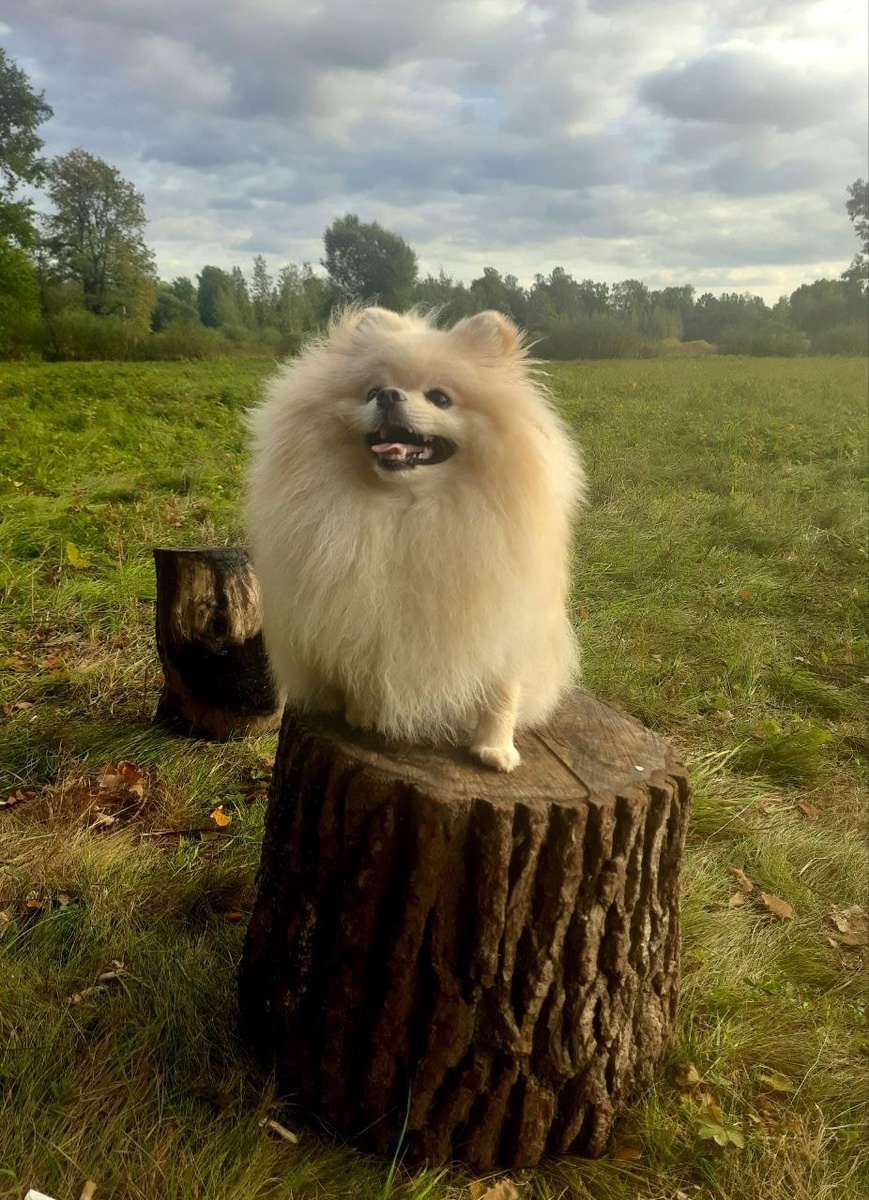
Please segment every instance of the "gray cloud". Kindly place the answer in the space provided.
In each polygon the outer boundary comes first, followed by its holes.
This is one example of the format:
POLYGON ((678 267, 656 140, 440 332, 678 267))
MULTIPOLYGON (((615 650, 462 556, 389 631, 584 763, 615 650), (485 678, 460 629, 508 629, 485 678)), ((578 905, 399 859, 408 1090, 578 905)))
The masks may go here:
POLYGON ((785 63, 777 61, 772 55, 750 47, 735 47, 713 50, 691 61, 667 67, 650 76, 640 87, 639 97, 668 116, 691 122, 706 122, 737 125, 769 125, 786 130, 815 126, 849 109, 852 98, 859 94, 860 80, 857 72, 831 78, 818 69, 819 64, 785 63))
POLYGON ((769 295, 847 265, 856 245, 844 212, 844 187, 866 169, 865 8, 851 0, 719 0, 672 0, 664 23, 657 8, 637 0, 379 0, 289 4, 280 0, 0 0, 1 43, 45 92, 57 115, 44 129, 50 154, 81 145, 113 162, 145 192, 152 241, 163 273, 193 273, 208 261, 224 266, 262 252, 272 265, 319 258, 323 228, 338 214, 350 210, 398 231, 418 249, 424 269, 443 267, 468 279, 489 263, 526 279, 559 263, 578 275, 611 278, 642 274, 652 282, 672 282, 673 271, 701 286, 756 286, 769 295))

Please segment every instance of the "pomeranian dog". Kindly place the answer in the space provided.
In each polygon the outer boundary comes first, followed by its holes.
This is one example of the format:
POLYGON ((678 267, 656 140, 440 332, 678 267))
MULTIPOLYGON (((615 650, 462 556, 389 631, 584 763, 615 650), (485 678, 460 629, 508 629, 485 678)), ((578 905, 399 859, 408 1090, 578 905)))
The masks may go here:
POLYGON ((444 330, 420 313, 403 315, 377 307, 345 311, 270 385, 265 402, 251 415, 253 442, 248 511, 254 567, 261 584, 266 647, 285 702, 300 710, 341 712, 350 725, 417 742, 463 740, 484 765, 510 772, 520 763, 513 729, 544 722, 577 672, 577 649, 567 612, 572 519, 585 482, 579 456, 531 365, 518 328, 497 312, 483 312, 444 330))

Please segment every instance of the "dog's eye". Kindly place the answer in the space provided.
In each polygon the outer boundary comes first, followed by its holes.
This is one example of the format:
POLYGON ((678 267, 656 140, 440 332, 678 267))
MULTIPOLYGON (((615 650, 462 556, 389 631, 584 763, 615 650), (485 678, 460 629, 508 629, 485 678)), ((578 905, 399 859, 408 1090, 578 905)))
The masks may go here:
POLYGON ((454 401, 443 391, 439 389, 433 389, 425 393, 426 399, 438 407, 444 409, 450 407, 454 401))
POLYGON ((370 388, 366 395, 366 402, 370 402, 376 398, 376 397, 382 389, 382 385, 375 385, 374 387, 370 388))

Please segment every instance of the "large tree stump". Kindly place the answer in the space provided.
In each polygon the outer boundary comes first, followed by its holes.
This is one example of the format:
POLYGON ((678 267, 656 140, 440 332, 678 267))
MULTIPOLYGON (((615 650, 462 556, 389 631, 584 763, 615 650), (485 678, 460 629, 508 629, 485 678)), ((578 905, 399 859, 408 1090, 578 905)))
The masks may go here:
POLYGON ((369 1150, 391 1154, 407 1121, 402 1148, 407 1162, 459 1159, 478 1169, 535 1164, 544 1152, 601 1154, 621 1106, 651 1080, 672 1026, 678 983, 680 863, 690 795, 687 774, 670 749, 648 730, 586 694, 576 693, 547 727, 517 738, 524 764, 510 777, 474 764, 462 750, 392 747, 327 716, 285 714, 270 797, 259 885, 239 978, 242 1028, 260 1054, 274 1061, 282 1092, 369 1150))
POLYGON ((279 727, 280 710, 262 639, 262 621, 259 586, 251 568, 248 552, 241 546, 193 549, 154 548, 157 590, 156 609, 156 641, 165 679, 155 718, 191 734, 222 740, 234 734, 249 734, 279 727))

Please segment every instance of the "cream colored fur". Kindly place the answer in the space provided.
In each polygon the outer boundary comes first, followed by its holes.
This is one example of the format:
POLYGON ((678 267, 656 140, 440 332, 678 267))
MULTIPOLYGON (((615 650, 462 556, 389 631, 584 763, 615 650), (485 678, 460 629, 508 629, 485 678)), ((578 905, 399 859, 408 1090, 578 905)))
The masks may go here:
POLYGON ((421 315, 366 309, 344 313, 270 384, 266 402, 251 415, 253 441, 248 513, 255 570, 262 586, 265 644, 287 703, 305 710, 340 710, 353 725, 375 728, 390 737, 420 741, 465 739, 482 762, 509 771, 519 762, 512 729, 545 720, 576 672, 577 650, 566 611, 572 518, 584 484, 578 455, 531 367, 517 329, 498 313, 481 313, 444 332, 421 315), (448 461, 397 472, 384 471, 364 439, 383 423, 369 391, 375 386, 400 388, 406 395, 405 420, 418 432, 446 437, 458 447, 448 461), (448 393, 454 404, 441 410, 424 397, 434 387, 448 393))

